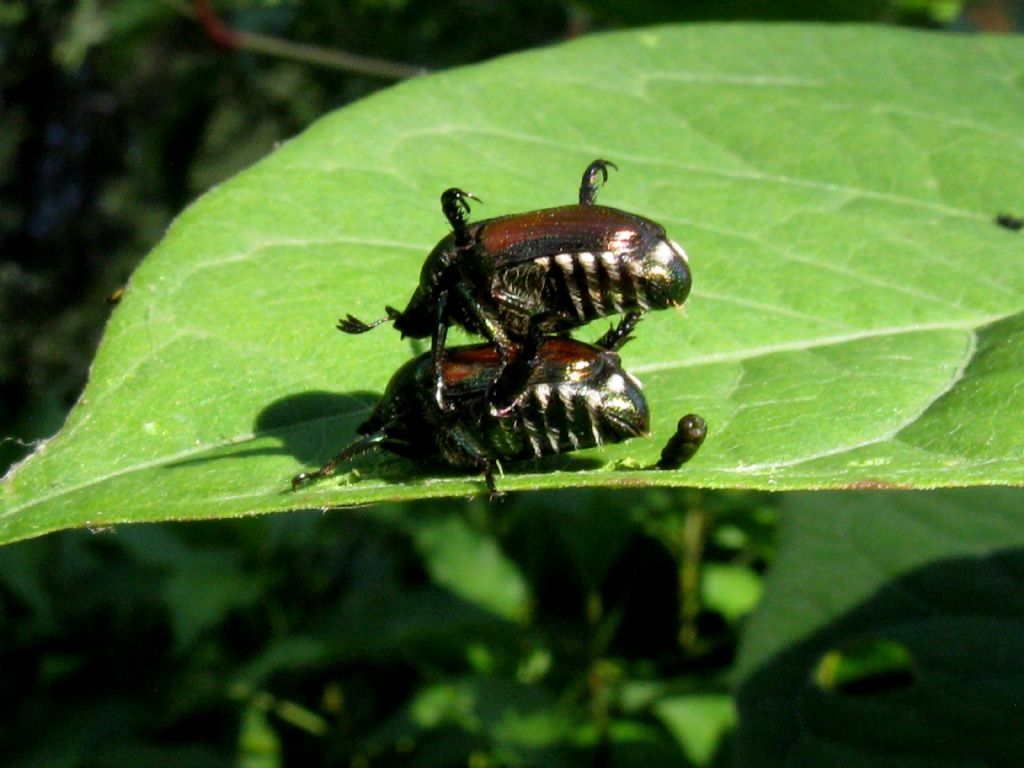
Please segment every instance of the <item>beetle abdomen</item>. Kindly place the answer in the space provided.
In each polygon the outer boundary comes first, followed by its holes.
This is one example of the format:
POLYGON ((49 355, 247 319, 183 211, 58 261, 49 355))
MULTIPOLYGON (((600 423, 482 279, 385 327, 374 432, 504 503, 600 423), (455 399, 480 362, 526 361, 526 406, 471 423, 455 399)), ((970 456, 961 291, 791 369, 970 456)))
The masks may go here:
POLYGON ((606 366, 599 375, 582 380, 534 384, 518 404, 512 418, 495 418, 487 440, 497 456, 505 458, 541 457, 618 442, 648 433, 649 414, 639 381, 616 366, 606 366))
POLYGON ((548 310, 541 313, 541 328, 548 332, 580 326, 610 314, 664 308, 682 305, 690 291, 690 274, 683 249, 668 239, 659 239, 642 254, 635 251, 596 250, 540 256, 504 271, 503 281, 506 300, 528 307, 544 307, 548 310))

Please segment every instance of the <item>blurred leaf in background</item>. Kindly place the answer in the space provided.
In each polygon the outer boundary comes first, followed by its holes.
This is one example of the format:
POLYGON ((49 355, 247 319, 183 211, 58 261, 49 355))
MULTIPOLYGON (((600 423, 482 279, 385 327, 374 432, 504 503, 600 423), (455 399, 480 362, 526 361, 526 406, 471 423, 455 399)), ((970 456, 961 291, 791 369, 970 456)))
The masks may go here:
MULTIPOLYGON (((365 513, 303 513, 211 525, 137 526, 105 532, 58 535, 0 549, 0 660, 10 682, 0 700, 0 738, 17 765, 159 764, 159 754, 176 765, 219 765, 237 753, 237 759, 325 765, 351 761, 398 765, 422 756, 451 763, 574 765, 596 750, 618 755, 622 765, 646 756, 710 766, 732 724, 724 674, 742 615, 697 604, 699 652, 680 646, 678 623, 682 599, 674 550, 648 531, 645 520, 677 510, 683 498, 674 492, 582 492, 513 497, 486 515, 482 502, 398 505, 365 513), (607 515, 609 500, 626 515, 607 515), (481 589, 496 579, 509 585, 481 589)), ((702 509, 708 558, 763 571, 766 530, 742 517, 748 496, 688 493, 687 503, 702 509)))

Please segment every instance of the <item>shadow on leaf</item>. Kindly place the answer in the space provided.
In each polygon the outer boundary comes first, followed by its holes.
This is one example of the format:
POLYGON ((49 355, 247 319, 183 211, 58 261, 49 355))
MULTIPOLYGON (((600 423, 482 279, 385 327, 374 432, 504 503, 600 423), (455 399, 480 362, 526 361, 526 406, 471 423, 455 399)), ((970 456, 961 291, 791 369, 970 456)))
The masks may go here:
POLYGON ((738 736, 740 764, 770 766, 801 764, 830 765, 907 765, 911 755, 915 765, 1017 765, 1024 747, 1024 732, 1020 727, 1020 714, 1024 709, 1024 548, 1002 550, 989 556, 949 558, 911 571, 892 581, 862 603, 757 668, 737 691, 742 724, 738 736), (836 686, 834 674, 823 682, 823 672, 838 658, 860 668, 859 680, 836 686), (898 675, 878 651, 899 650, 898 675), (896 753, 908 762, 887 762, 896 753))
MULTIPOLYGON (((221 460, 273 455, 290 455, 303 467, 314 470, 330 459, 359 437, 357 429, 367 418, 382 395, 372 392, 333 393, 322 391, 310 391, 278 399, 263 408, 254 421, 254 437, 270 437, 281 441, 277 447, 249 448, 207 457, 186 459, 168 466, 183 466, 221 460)), ((338 468, 336 478, 355 468, 362 475, 385 483, 400 484, 425 480, 435 477, 452 478, 466 477, 468 469, 450 466, 437 459, 408 459, 384 450, 371 450, 365 455, 355 457, 338 468)), ((504 470, 517 468, 540 473, 581 471, 599 468, 603 463, 597 459, 563 454, 555 456, 504 463, 504 470)))

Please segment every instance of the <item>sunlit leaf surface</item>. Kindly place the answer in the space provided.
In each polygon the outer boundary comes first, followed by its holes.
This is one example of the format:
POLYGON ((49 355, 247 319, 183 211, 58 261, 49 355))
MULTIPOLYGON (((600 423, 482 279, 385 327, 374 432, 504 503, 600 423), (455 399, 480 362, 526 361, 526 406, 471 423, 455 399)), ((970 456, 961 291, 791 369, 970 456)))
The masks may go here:
MULTIPOLYGON (((336 319, 348 312, 373 320, 387 304, 405 305, 425 256, 446 230, 437 195, 455 184, 485 199, 473 215, 487 216, 573 202, 581 170, 597 156, 619 164, 599 201, 646 215, 664 224, 690 255, 695 287, 685 311, 651 314, 622 354, 625 366, 643 381, 652 412, 652 437, 551 461, 506 466, 503 490, 590 485, 679 484, 770 489, 1022 483, 1024 469, 1024 235, 994 224, 996 214, 1024 210, 1024 47, 1018 39, 971 38, 874 28, 747 26, 690 26, 599 36, 402 84, 331 115, 186 210, 137 272, 111 320, 85 393, 61 432, 7 478, 0 489, 0 540, 10 541, 69 526, 220 516, 480 492, 474 476, 386 455, 359 461, 359 477, 344 476, 292 493, 287 482, 300 469, 318 466, 349 441, 393 372, 415 349, 388 327, 354 338, 334 331, 336 319), (647 472, 681 414, 702 413, 711 432, 698 457, 677 472, 647 472)), ((579 333, 592 340, 608 326, 603 321, 579 333)))

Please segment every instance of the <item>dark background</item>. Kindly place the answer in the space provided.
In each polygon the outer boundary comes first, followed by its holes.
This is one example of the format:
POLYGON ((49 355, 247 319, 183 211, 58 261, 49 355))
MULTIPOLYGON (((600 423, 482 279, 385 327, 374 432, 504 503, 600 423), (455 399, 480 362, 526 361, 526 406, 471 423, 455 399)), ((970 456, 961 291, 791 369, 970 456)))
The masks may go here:
MULTIPOLYGON (((686 765, 680 745, 648 710, 635 716, 622 698, 624 681, 644 681, 675 689, 725 692, 741 616, 722 609, 699 590, 699 574, 712 562, 757 577, 773 557, 775 529, 770 499, 758 495, 652 491, 629 493, 561 493, 518 497, 494 509, 479 502, 426 503, 344 515, 297 514, 254 520, 60 534, 0 549, 0 744, 10 766, 373 765, 659 764, 656 755, 686 765), (532 596, 527 615, 511 622, 446 588, 422 542, 432 526, 449 518, 515 566, 532 596), (536 733, 555 733, 542 747, 524 747, 478 706, 483 701, 537 713, 536 733), (417 720, 414 705, 435 689, 434 716, 417 720), (642 739, 617 726, 636 721, 642 739)), ((1015 31, 1023 17, 1016 3, 945 4, 926 0, 736 2, 417 0, 196 2, 8 0, 0 5, 0 432, 0 473, 58 428, 81 390, 115 292, 181 209, 211 186, 250 164, 318 117, 394 82, 392 68, 437 70, 601 30, 654 23, 715 19, 868 21, 967 30, 1015 31), (343 52, 378 58, 353 68, 343 52)))

